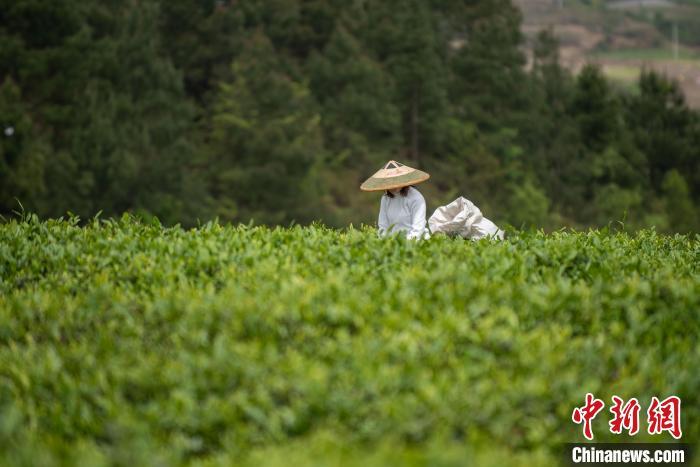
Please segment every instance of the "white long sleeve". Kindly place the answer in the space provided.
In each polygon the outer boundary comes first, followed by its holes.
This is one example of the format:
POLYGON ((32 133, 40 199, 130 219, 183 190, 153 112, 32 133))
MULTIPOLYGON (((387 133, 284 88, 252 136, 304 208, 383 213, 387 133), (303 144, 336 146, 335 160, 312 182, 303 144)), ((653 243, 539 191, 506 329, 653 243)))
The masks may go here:
POLYGON ((421 196, 408 201, 411 208, 412 217, 411 222, 411 228, 406 237, 410 239, 416 238, 420 238, 427 234, 426 225, 426 204, 423 196, 418 193, 421 196))
POLYGON ((381 199, 379 216, 378 221, 378 233, 382 236, 391 233, 402 233, 408 238, 413 239, 424 238, 426 239, 430 237, 426 221, 426 205, 425 200, 421 193, 416 189, 411 187, 405 197, 398 194, 392 198, 385 195, 381 199))
POLYGON ((380 210, 378 220, 378 232, 380 236, 383 236, 387 231, 390 225, 387 214, 386 201, 388 197, 384 195, 381 199, 380 206, 380 210))

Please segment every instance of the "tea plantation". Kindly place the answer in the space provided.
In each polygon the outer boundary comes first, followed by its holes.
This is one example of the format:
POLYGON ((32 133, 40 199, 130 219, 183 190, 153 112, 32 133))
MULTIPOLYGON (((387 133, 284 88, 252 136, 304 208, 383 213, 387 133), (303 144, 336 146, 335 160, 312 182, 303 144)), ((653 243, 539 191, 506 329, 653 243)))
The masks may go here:
POLYGON ((581 426, 573 423, 570 415, 590 391, 607 404, 592 424, 596 441, 672 441, 670 434, 646 435, 646 410, 651 396, 682 398, 682 442, 700 441, 700 236, 663 236, 652 231, 515 233, 502 242, 474 242, 437 236, 424 242, 377 238, 374 228, 334 230, 320 226, 275 228, 207 224, 192 230, 141 223, 127 216, 119 220, 92 220, 79 227, 77 219, 41 221, 29 215, 0 225, 0 465, 37 466, 70 465, 321 466, 448 465, 552 465, 560 461, 563 443, 584 441, 581 426), (611 395, 638 398, 642 406, 640 435, 612 435, 607 427, 611 395))

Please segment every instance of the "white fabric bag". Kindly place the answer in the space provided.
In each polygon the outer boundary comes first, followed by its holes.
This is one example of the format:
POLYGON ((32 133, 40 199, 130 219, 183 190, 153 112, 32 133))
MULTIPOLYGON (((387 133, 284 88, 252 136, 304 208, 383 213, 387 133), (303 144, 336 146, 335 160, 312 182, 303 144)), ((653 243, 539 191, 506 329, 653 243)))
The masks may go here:
POLYGON ((504 239, 504 231, 500 229, 491 221, 483 216, 479 208, 470 201, 462 196, 447 205, 438 207, 429 219, 428 223, 431 232, 436 233, 440 232, 448 234, 457 235, 474 240, 489 237, 496 238, 500 240, 504 239))

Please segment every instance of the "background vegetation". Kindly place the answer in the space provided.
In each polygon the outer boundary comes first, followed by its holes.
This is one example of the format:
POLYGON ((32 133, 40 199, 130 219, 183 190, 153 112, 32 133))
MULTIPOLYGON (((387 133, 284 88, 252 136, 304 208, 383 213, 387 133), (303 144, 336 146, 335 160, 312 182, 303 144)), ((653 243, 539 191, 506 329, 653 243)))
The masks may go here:
POLYGON ((700 115, 687 106, 678 84, 649 69, 638 78, 638 93, 613 87, 597 66, 585 66, 575 77, 559 64, 557 40, 550 30, 532 36, 531 53, 525 52, 520 11, 508 0, 448 2, 409 0, 302 1, 126 0, 0 0, 0 213, 9 214, 19 204, 43 217, 74 213, 86 218, 100 211, 107 217, 129 211, 188 226, 210 218, 271 224, 306 223, 315 218, 335 227, 375 221, 378 203, 376 196, 359 193, 358 185, 390 157, 428 170, 434 178, 422 187, 431 209, 464 194, 496 222, 554 228, 561 226, 601 226, 620 219, 630 229, 654 225, 659 231, 696 232, 700 229, 700 115))
POLYGON ((523 13, 522 30, 526 38, 526 43, 529 49, 541 29, 551 29, 560 43, 561 63, 575 74, 587 63, 597 63, 613 83, 633 92, 638 90, 637 83, 641 69, 655 70, 677 81, 691 107, 700 108, 700 10, 700 2, 695 0, 513 0, 523 13))
POLYGON ((209 223, 191 230, 138 223, 128 217, 78 226, 77 219, 41 222, 34 216, 0 225, 0 464, 16 466, 89 465, 251 465, 407 465, 558 466, 563 442, 583 441, 582 428, 571 421, 571 413, 591 391, 609 405, 593 422, 596 441, 629 440, 608 430, 610 396, 637 397, 642 405, 641 431, 633 441, 672 441, 669 435, 647 436, 645 411, 652 396, 682 398, 683 441, 695 443, 700 435, 699 348, 700 326, 700 236, 666 236, 647 230, 636 233, 588 232, 522 233, 501 242, 453 240, 443 236, 424 242, 379 239, 374 229, 232 227, 209 223))

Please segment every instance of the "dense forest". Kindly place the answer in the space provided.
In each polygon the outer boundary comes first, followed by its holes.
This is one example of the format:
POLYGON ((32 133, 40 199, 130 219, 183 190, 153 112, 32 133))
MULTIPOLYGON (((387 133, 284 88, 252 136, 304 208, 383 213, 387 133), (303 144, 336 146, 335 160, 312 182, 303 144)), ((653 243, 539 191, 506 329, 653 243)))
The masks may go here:
POLYGON ((545 228, 623 225, 629 230, 652 225, 662 232, 700 232, 700 112, 689 108, 677 84, 653 71, 642 72, 636 93, 614 87, 593 64, 573 75, 559 65, 557 42, 550 31, 541 31, 529 54, 520 31, 521 15, 509 0, 218 0, 0 0, 0 214, 7 216, 21 208, 47 218, 73 213, 85 218, 129 212, 187 226, 216 217, 226 221, 274 224, 307 223, 317 219, 332 226, 375 222, 379 196, 360 192, 359 184, 390 158, 431 172, 431 180, 420 186, 431 209, 464 194, 497 223, 545 228))

